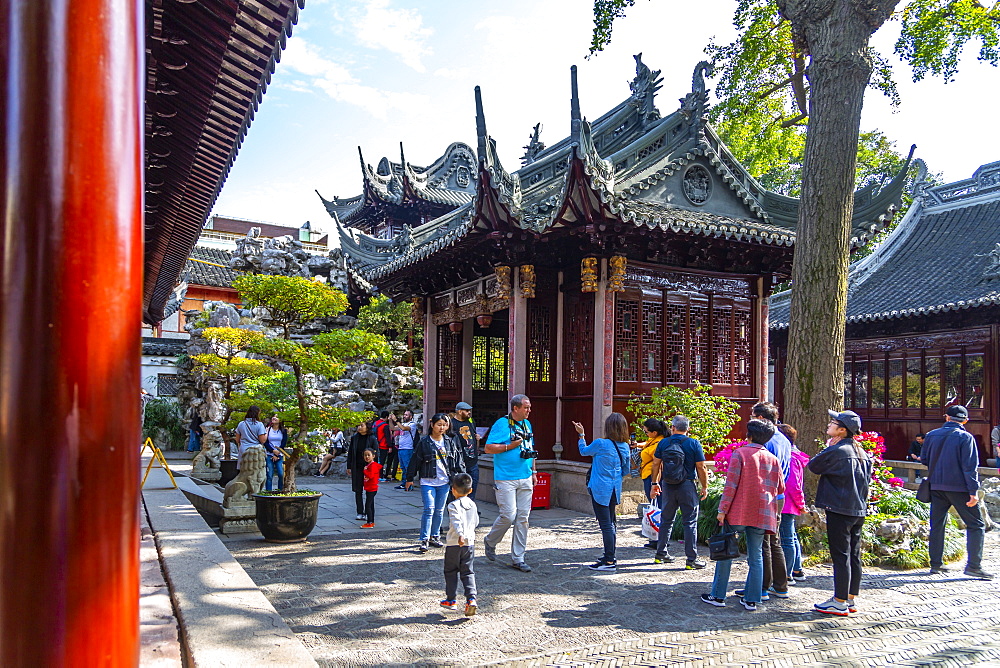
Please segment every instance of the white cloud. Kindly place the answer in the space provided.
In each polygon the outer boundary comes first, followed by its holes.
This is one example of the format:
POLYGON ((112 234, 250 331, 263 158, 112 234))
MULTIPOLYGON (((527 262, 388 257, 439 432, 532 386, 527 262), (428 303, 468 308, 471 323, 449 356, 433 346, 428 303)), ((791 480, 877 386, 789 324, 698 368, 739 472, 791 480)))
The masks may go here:
POLYGON ((406 65, 421 73, 427 71, 421 60, 426 56, 432 55, 427 41, 434 31, 424 26, 421 14, 416 9, 391 8, 389 0, 367 0, 364 13, 356 23, 356 36, 361 43, 371 48, 381 48, 398 55, 406 65))
POLYGON ((414 93, 401 93, 383 90, 365 85, 359 80, 344 66, 324 57, 315 46, 298 37, 291 37, 284 53, 283 66, 313 79, 309 82, 297 80, 285 85, 289 88, 301 91, 305 88, 312 87, 322 90, 332 99, 361 107, 377 118, 385 120, 391 110, 407 110, 427 104, 426 96, 414 93))
POLYGON ((440 68, 434 71, 434 76, 437 77, 459 81, 467 80, 472 75, 472 69, 469 67, 461 67, 457 68, 440 68))

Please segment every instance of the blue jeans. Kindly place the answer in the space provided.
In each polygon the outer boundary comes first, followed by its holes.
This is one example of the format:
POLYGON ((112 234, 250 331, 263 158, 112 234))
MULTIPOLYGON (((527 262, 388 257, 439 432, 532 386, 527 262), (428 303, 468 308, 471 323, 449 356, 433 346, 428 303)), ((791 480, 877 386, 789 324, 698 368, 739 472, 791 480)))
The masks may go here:
POLYGON ((266 491, 272 491, 272 480, 275 473, 278 477, 278 490, 283 489, 283 458, 279 458, 276 462, 270 455, 265 456, 266 468, 266 476, 265 487, 266 491))
POLYGON ((197 430, 193 429, 189 429, 189 441, 187 447, 187 452, 192 452, 199 451, 201 447, 200 440, 200 435, 197 430))
POLYGON ((602 533, 604 549, 603 561, 606 563, 614 563, 616 550, 616 524, 615 509, 617 501, 613 491, 607 505, 598 504, 591 493, 593 507, 595 515, 602 533))
POLYGON ((655 499, 651 499, 652 481, 652 475, 642 479, 643 481, 644 489, 646 497, 654 506, 662 509, 662 494, 655 499))
POLYGON ((480 473, 478 463, 468 468, 467 472, 472 479, 472 490, 469 496, 471 500, 475 501, 479 482, 480 473))
POLYGON ((403 473, 402 477, 405 482, 406 476, 406 472, 409 466, 413 453, 413 449, 400 449, 398 452, 398 456, 403 473))
MULTIPOLYGON (((746 541, 748 554, 749 572, 745 585, 745 600, 754 603, 760 602, 763 584, 763 565, 762 546, 765 530, 761 528, 739 525, 730 525, 733 530, 744 533, 746 541)), ((727 594, 732 564, 732 560, 715 561, 716 564, 711 595, 719 599, 724 599, 727 594)))
POLYGON ((438 537, 450 488, 448 484, 437 486, 422 484, 420 488, 423 501, 423 512, 421 521, 420 540, 425 541, 431 536, 438 537))
POLYGON ((797 515, 782 513, 780 522, 779 531, 781 546, 784 553, 789 578, 793 572, 800 572, 802 569, 802 553, 801 546, 797 532, 796 525, 797 515))

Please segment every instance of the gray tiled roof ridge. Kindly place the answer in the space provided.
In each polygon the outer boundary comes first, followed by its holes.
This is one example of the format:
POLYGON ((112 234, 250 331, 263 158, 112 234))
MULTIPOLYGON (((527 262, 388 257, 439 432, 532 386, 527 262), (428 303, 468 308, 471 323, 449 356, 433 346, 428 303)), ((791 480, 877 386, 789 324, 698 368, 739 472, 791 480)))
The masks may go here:
MULTIPOLYGON (((847 323, 887 320, 1000 305, 1000 278, 990 272, 991 257, 1000 242, 1000 162, 985 164, 976 171, 976 177, 929 188, 918 185, 914 202, 900 223, 875 251, 849 268, 847 323)), ((774 294, 770 299, 771 329, 788 328, 790 291, 774 294)))

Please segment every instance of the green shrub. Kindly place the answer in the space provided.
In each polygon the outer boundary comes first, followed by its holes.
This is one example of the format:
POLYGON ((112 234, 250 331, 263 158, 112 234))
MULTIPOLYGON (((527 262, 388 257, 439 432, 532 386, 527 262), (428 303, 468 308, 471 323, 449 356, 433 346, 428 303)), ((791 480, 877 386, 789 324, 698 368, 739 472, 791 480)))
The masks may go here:
POLYGON ((182 450, 186 448, 188 437, 188 431, 185 427, 183 415, 179 406, 175 401, 164 398, 156 398, 151 400, 146 404, 142 431, 143 439, 150 438, 162 450, 182 450))
POLYGON ((727 398, 711 394, 711 386, 699 384, 690 389, 668 386, 653 388, 650 397, 632 395, 627 405, 627 410, 634 416, 636 430, 648 418, 662 419, 669 424, 671 418, 678 414, 686 416, 690 421, 690 435, 701 442, 705 451, 706 457, 710 457, 725 444, 731 430, 738 420, 738 403, 727 398))

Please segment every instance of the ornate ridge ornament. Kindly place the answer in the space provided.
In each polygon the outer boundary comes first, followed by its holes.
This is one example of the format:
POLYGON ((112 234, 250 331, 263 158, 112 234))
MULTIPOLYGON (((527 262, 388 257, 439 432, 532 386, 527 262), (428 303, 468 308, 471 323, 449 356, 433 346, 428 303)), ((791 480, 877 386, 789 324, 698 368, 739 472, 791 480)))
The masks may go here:
POLYGON ((712 191, 712 177, 706 168, 699 164, 694 164, 687 169, 682 180, 682 189, 686 198, 693 204, 697 206, 704 205, 708 200, 712 191))
POLYGON ((511 268, 508 266, 495 266, 495 271, 497 278, 497 296, 501 299, 507 300, 510 298, 511 290, 511 268))
POLYGON ((519 282, 521 295, 523 298, 530 299, 535 297, 536 277, 533 265, 522 265, 519 269, 519 282))
POLYGON ((692 91, 680 100, 681 104, 680 112, 688 119, 697 118, 703 114, 708 102, 708 93, 705 81, 706 76, 712 76, 714 72, 714 67, 709 61, 701 61, 695 67, 692 78, 692 91))
POLYGON ((582 258, 581 265, 581 292, 596 292, 598 288, 597 265, 597 258, 591 257, 582 258))
POLYGON ((641 111, 644 123, 659 119, 660 115, 654 103, 656 93, 662 86, 661 70, 653 71, 642 62, 642 52, 633 56, 636 62, 636 77, 629 83, 632 94, 631 105, 641 111))
POLYGON ((540 122, 534 126, 533 131, 530 137, 528 145, 524 146, 525 152, 521 160, 522 166, 526 166, 534 162, 539 154, 546 149, 545 143, 540 140, 540 134, 543 127, 540 122))
POLYGON ((624 283, 627 264, 627 258, 623 256, 614 256, 609 259, 610 271, 608 282, 608 292, 624 292, 624 283))

